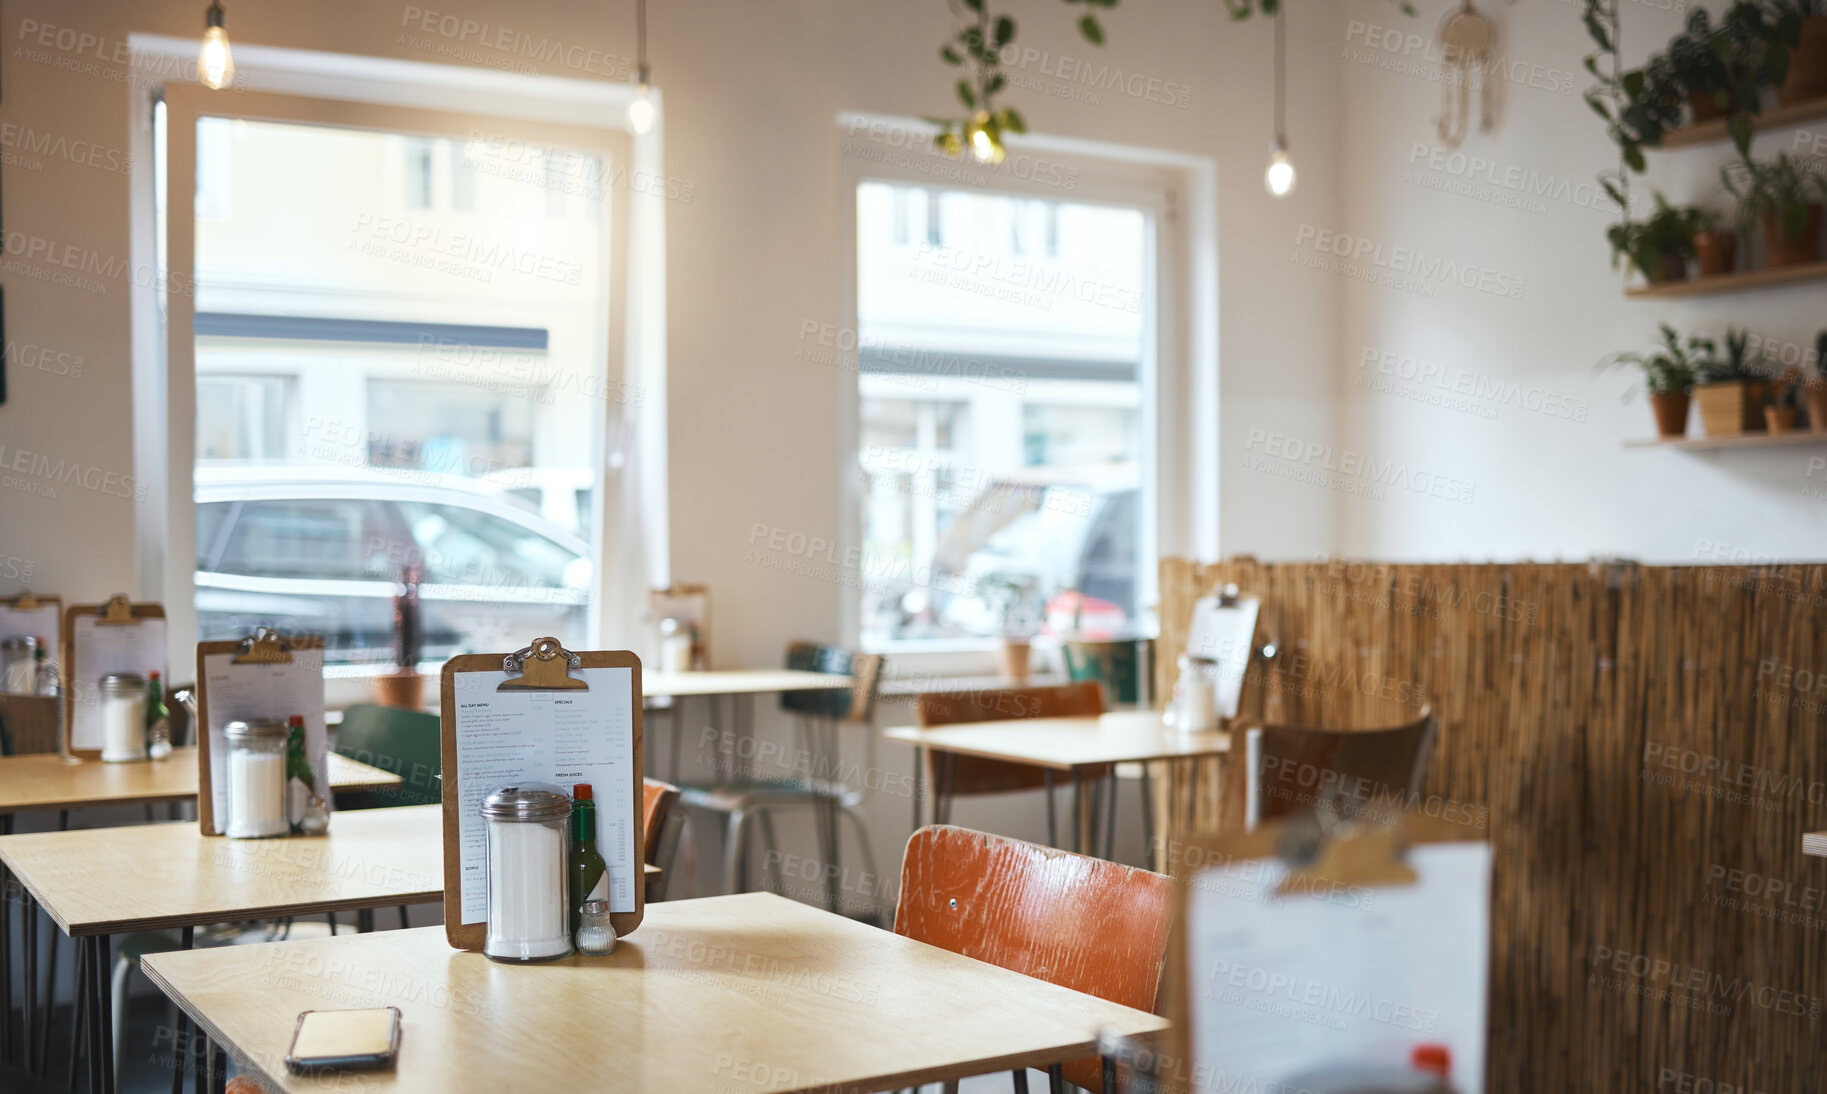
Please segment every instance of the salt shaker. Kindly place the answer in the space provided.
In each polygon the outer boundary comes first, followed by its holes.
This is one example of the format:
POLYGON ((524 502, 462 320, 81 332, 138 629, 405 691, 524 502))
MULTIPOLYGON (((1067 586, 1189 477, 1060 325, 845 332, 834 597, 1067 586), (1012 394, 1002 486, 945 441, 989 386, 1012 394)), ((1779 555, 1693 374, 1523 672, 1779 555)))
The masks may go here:
POLYGON ((587 900, 580 906, 580 922, 576 934, 576 947, 578 952, 587 956, 604 956, 613 952, 617 938, 611 919, 610 905, 607 900, 587 900))
POLYGON ((531 783, 500 788, 487 796, 479 809, 487 827, 487 930, 484 952, 489 958, 511 962, 539 961, 565 956, 572 951, 568 894, 568 821, 572 808, 571 797, 554 785, 531 783))

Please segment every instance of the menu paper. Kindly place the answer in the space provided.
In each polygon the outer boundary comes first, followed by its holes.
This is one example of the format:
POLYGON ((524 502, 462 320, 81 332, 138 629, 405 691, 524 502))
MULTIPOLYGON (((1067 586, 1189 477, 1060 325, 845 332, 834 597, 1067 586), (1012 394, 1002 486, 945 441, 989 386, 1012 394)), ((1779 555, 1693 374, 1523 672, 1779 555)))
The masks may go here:
POLYGON ((1420 878, 1413 886, 1339 886, 1309 894, 1274 896, 1287 868, 1277 860, 1234 862, 1201 870, 1191 881, 1187 907, 1189 1025, 1201 1090, 1344 1089, 1330 1084, 1377 1069, 1405 1070, 1416 1045, 1443 1045, 1450 1051, 1452 1089, 1470 1094, 1484 1090, 1491 845, 1482 841, 1415 845, 1406 856, 1420 878))
POLYGON ((285 722, 293 715, 303 716, 305 727, 305 748, 316 782, 315 792, 328 805, 332 799, 329 782, 323 674, 324 650, 319 647, 291 649, 289 663, 236 663, 238 651, 204 655, 203 674, 207 697, 212 835, 225 832, 229 815, 227 801, 228 746, 224 731, 229 722, 264 718, 285 722))
POLYGON ((54 653, 60 631, 60 611, 58 602, 53 600, 48 602, 41 602, 37 608, 23 610, 13 607, 10 601, 0 601, 0 639, 19 637, 34 637, 50 651, 54 653))
POLYGON ((167 620, 161 617, 140 618, 125 624, 103 624, 96 615, 79 614, 73 619, 71 664, 64 669, 70 682, 71 728, 70 748, 74 751, 102 749, 103 737, 99 684, 103 676, 120 673, 146 675, 157 670, 165 679, 167 620))
POLYGON ((454 677, 457 764, 461 772, 459 812, 459 859, 462 924, 483 923, 487 918, 486 827, 479 808, 487 795, 502 787, 532 782, 551 783, 568 792, 576 783, 590 783, 597 803, 598 848, 607 866, 612 913, 635 912, 637 895, 634 886, 643 881, 639 850, 632 829, 641 804, 632 799, 634 748, 633 672, 628 667, 585 668, 571 675, 588 683, 588 690, 496 690, 509 676, 504 672, 461 672, 454 677))
POLYGON ((1214 681, 1216 713, 1223 719, 1235 718, 1238 710, 1244 680, 1253 651, 1253 638, 1261 602, 1255 598, 1242 599, 1224 606, 1216 596, 1195 600, 1185 651, 1189 657, 1215 661, 1214 681))

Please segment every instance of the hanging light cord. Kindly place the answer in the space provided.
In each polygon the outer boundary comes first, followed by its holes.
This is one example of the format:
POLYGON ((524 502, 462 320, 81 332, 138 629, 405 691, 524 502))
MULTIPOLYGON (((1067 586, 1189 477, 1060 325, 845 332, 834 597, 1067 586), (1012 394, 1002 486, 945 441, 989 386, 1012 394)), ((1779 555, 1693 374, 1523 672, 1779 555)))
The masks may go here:
POLYGON ((637 55, 638 83, 645 85, 649 83, 649 70, 646 47, 646 11, 645 0, 637 0, 636 8, 637 22, 637 55))
POLYGON ((1278 148, 1285 147, 1284 100, 1284 64, 1285 40, 1283 14, 1287 0, 1282 0, 1276 5, 1275 20, 1275 53, 1274 120, 1276 144, 1278 148))

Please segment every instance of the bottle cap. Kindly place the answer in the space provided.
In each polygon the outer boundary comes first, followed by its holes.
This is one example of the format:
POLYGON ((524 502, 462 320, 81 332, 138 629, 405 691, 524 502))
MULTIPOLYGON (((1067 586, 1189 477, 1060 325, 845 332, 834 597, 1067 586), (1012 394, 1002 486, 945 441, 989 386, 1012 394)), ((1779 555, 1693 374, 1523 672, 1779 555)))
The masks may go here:
POLYGON ((300 727, 304 726, 304 720, 302 715, 295 715, 290 716, 287 723, 288 727, 300 727))
POLYGON ((148 674, 148 681, 156 681, 161 679, 161 673, 155 671, 148 674))
POLYGON ((591 784, 575 784, 573 790, 573 799, 576 801, 593 801, 593 792, 591 784))
POLYGON ((1440 1044, 1420 1044, 1413 1048, 1411 1054, 1411 1064, 1416 1070, 1445 1078, 1451 1075, 1451 1053, 1448 1046, 1440 1044))

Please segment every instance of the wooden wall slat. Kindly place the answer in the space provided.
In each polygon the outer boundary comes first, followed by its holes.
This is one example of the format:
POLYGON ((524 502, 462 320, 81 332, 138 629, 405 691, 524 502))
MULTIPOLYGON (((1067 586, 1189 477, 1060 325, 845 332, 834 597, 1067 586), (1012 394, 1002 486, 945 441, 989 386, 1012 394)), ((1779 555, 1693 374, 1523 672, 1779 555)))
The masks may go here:
MULTIPOLYGON (((1663 1089, 1671 1072, 1687 1089, 1814 1090, 1827 1065, 1827 864, 1800 855, 1801 834, 1827 824, 1827 566, 1646 567, 1624 564, 1393 565, 1332 560, 1274 564, 1240 557, 1207 566, 1173 558, 1161 563, 1161 650, 1183 649, 1193 599, 1229 581, 1264 600, 1258 639, 1276 641, 1282 656, 1247 676, 1243 713, 1269 721, 1347 727, 1392 724, 1405 699, 1432 702, 1442 731, 1425 780, 1423 805, 1479 817, 1495 848, 1488 1091, 1663 1089), (1664 974, 1611 973, 1606 953, 1665 963, 1702 978, 1685 993, 1664 974), (1720 879, 1723 870, 1787 892, 1763 897, 1720 879)), ((1197 777, 1158 781, 1161 838, 1175 838, 1216 824, 1219 780, 1209 768, 1197 777)), ((1176 666, 1158 657, 1158 695, 1170 693, 1176 666)))

